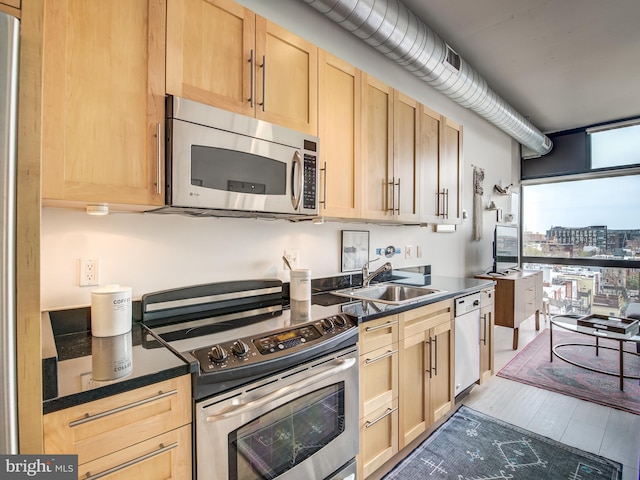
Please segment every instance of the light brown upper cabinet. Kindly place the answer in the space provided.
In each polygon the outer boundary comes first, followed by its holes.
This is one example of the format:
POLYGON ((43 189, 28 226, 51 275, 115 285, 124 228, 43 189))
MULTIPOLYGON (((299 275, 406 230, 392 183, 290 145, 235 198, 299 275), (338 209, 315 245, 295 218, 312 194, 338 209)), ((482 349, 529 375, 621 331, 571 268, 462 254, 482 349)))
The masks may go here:
POLYGON ((0 0, 0 11, 5 12, 11 15, 20 16, 21 0, 0 0))
POLYGON ((320 185, 320 214, 324 216, 343 218, 358 218, 360 214, 361 177, 360 172, 361 165, 360 142, 361 126, 361 72, 353 66, 321 50, 319 50, 319 136, 321 140, 320 159, 321 170, 320 185))
POLYGON ((420 175, 419 143, 420 105, 412 99, 374 78, 363 73, 362 88, 363 176, 363 199, 362 218, 374 220, 384 220, 414 222, 419 220, 417 183, 420 175))
POLYGON ((444 119, 441 132, 442 152, 439 167, 438 210, 438 216, 442 219, 442 223, 449 224, 460 224, 462 220, 462 172, 463 168, 462 157, 462 125, 456 123, 449 119, 444 119))
POLYGON ((166 73, 167 93, 257 118, 317 136, 318 55, 316 46, 269 21, 231 0, 167 0, 167 68, 166 73))
POLYGON ((42 193, 44 199, 79 202, 102 202, 133 205, 160 205, 164 204, 162 182, 163 177, 164 81, 164 38, 166 11, 164 0, 117 0, 88 2, 84 0, 47 0, 45 4, 44 22, 43 89, 42 160, 43 180, 42 193))
POLYGON ((423 105, 422 107, 420 144, 422 173, 420 177, 420 219, 426 223, 455 224, 461 223, 462 209, 461 197, 462 193, 462 126, 452 121, 423 105))

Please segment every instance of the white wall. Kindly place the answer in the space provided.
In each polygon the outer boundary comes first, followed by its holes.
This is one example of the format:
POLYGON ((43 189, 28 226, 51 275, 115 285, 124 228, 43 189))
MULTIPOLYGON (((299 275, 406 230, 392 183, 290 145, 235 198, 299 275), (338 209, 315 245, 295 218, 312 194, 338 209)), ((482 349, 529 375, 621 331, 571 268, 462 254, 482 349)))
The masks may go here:
POLYGON ((386 226, 346 223, 326 223, 321 225, 266 220, 195 218, 134 213, 118 213, 103 217, 91 217, 78 210, 51 208, 44 208, 42 220, 42 309, 55 309, 89 304, 91 287, 78 287, 78 258, 101 258, 101 284, 116 283, 133 286, 135 298, 152 291, 201 283, 254 278, 279 278, 288 282, 288 275, 283 271, 281 257, 284 249, 298 249, 302 266, 311 268, 313 278, 338 274, 340 270, 340 230, 370 230, 372 249, 392 245, 404 249, 405 245, 422 246, 423 257, 406 259, 403 254, 390 259, 395 267, 431 264, 435 275, 471 276, 491 267, 493 228, 495 224, 495 212, 485 211, 483 215, 484 237, 482 241, 471 241, 472 187, 472 164, 485 169, 485 204, 494 199, 499 206, 506 207, 506 197, 491 196, 494 183, 510 184, 519 178, 517 144, 509 137, 473 113, 460 107, 327 19, 300 0, 279 0, 275 2, 240 0, 243 4, 302 36, 445 115, 464 126, 464 187, 463 207, 470 216, 454 234, 433 233, 432 228, 386 226))

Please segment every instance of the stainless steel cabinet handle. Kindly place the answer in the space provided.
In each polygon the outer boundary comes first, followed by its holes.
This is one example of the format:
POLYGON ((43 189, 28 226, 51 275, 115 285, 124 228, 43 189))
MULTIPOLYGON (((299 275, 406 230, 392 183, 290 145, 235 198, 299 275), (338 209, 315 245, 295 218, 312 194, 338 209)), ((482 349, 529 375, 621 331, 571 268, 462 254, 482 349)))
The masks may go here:
POLYGON ((250 96, 248 100, 250 103, 251 108, 254 108, 254 102, 255 80, 255 62, 254 51, 255 50, 251 49, 250 54, 250 58, 248 61, 250 64, 250 96))
POLYGON ((438 376, 438 338, 436 335, 434 338, 433 336, 434 348, 434 376, 438 376))
POLYGON ((389 351, 377 357, 371 359, 367 358, 365 361, 365 364, 370 364, 382 359, 385 358, 389 357, 399 352, 396 348, 395 350, 389 351))
POLYGON ((263 112, 265 111, 266 97, 266 57, 264 54, 262 58, 262 63, 260 66, 262 69, 262 102, 258 104, 261 106, 263 112))
POLYGON ((101 478, 116 472, 124 469, 141 462, 154 457, 177 447, 178 442, 165 446, 162 443, 157 450, 148 453, 144 455, 124 463, 115 467, 113 467, 97 474, 93 475, 88 471, 84 479, 89 480, 93 480, 101 478))
POLYGON ((161 124, 157 122, 156 129, 156 133, 157 165, 156 188, 156 192, 159 196, 162 192, 162 137, 161 124))
POLYGON ((142 405, 179 393, 175 390, 172 390, 167 392, 160 392, 156 395, 147 399, 143 399, 133 403, 119 407, 94 415, 90 415, 88 414, 83 418, 70 422, 68 427, 74 427, 86 423, 136 407, 142 405))
MULTIPOLYGON (((394 210, 398 213, 396 214, 400 214, 400 204, 401 200, 400 191, 400 178, 398 178, 397 183, 397 187, 398 191, 397 194, 398 202, 397 209, 394 210)), ((394 206, 395 204, 395 199, 394 201, 394 206)))
POLYGON ((391 199, 391 203, 390 201, 391 206, 389 208, 389 202, 387 199, 387 208, 386 210, 391 212, 393 214, 395 211, 395 189, 396 185, 395 181, 395 177, 393 177, 389 183, 388 181, 386 185, 391 186, 391 193, 390 197, 391 199))
POLYGON ((487 335, 487 314, 485 314, 481 317, 483 317, 483 336, 482 341, 484 345, 486 345, 487 335))
POLYGON ((289 394, 315 384, 338 373, 353 367, 356 363, 356 358, 348 358, 331 362, 333 366, 326 368, 303 380, 290 384, 256 399, 251 401, 233 404, 229 405, 214 413, 206 418, 206 422, 212 422, 239 415, 253 409, 260 407, 289 394))
POLYGON ((398 322, 399 321, 395 320, 393 321, 389 321, 383 324, 377 326, 369 327, 365 327, 365 332, 370 332, 375 331, 381 329, 383 329, 398 323, 398 322))
POLYGON ((447 187, 444 192, 445 197, 444 208, 445 206, 444 218, 448 219, 449 217, 449 191, 447 187))
POLYGON ((431 336, 428 341, 425 341, 426 345, 427 343, 429 347, 429 366, 428 368, 429 378, 433 377, 432 369, 433 371, 433 352, 432 341, 431 336))
POLYGON ((398 410, 398 406, 394 408, 388 408, 386 412, 377 418, 371 421, 367 421, 365 424, 365 428, 368 428, 372 426, 391 414, 398 410))
POLYGON ((328 179, 327 174, 327 163, 325 162, 324 161, 323 166, 320 170, 321 174, 324 172, 323 196, 323 200, 319 201, 318 203, 322 204, 326 209, 327 205, 327 183, 328 179))

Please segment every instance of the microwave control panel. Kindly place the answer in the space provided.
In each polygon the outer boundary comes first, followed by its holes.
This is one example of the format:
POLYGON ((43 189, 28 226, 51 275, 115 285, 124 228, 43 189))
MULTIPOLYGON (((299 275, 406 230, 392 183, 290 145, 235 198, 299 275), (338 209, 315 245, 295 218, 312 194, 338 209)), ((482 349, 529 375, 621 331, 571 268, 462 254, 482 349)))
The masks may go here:
POLYGON ((303 209, 307 209, 316 210, 318 206, 317 200, 317 176, 318 172, 317 157, 317 142, 306 139, 303 145, 303 176, 304 180, 303 191, 303 197, 302 201, 303 205, 303 209))
POLYGON ((304 166, 303 209, 315 209, 317 204, 317 156, 304 153, 304 166))

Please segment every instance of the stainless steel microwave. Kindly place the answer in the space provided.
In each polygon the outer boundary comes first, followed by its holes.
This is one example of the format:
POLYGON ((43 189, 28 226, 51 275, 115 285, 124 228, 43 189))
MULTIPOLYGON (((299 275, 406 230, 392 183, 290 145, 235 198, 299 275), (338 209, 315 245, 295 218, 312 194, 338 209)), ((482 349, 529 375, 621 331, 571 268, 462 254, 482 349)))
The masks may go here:
POLYGON ((293 218, 318 215, 318 138, 259 120, 174 96, 167 97, 166 152, 166 207, 155 211, 159 213, 181 213, 200 216, 269 217, 293 218))

